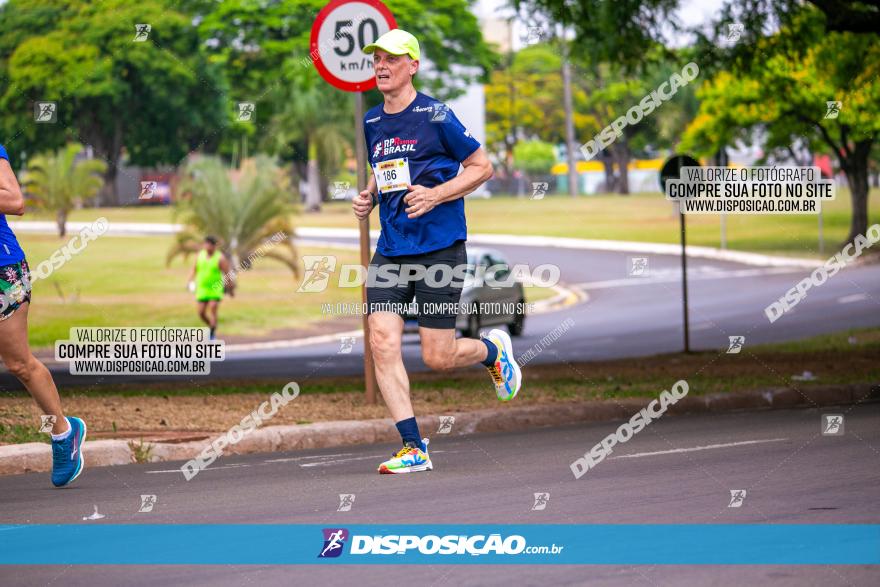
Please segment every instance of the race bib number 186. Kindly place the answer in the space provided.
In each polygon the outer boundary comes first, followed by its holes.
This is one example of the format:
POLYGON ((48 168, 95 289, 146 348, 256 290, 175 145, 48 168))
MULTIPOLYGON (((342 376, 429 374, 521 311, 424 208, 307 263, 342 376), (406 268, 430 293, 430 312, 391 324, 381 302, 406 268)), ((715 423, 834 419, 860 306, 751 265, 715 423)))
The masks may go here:
POLYGON ((380 162, 373 166, 374 174, 379 192, 386 193, 406 189, 410 182, 410 175, 408 159, 404 158, 400 158, 380 162))

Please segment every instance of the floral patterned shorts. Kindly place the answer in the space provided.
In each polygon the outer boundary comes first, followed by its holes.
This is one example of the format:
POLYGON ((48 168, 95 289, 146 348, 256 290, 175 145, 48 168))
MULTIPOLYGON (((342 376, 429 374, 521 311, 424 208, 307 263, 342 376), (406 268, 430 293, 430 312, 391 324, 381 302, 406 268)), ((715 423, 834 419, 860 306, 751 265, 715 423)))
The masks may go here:
POLYGON ((4 321, 13 315, 16 310, 31 299, 31 277, 29 267, 26 259, 10 265, 0 266, 0 321, 4 321))

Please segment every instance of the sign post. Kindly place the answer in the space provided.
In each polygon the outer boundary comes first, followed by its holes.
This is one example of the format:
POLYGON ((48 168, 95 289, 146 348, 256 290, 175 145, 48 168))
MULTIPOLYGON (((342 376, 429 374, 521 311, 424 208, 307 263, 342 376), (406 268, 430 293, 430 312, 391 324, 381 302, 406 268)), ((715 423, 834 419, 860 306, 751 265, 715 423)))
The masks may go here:
MULTIPOLYGON (((367 165, 363 131, 363 118, 364 114, 363 93, 376 85, 371 56, 364 54, 361 49, 386 32, 397 27, 396 21, 388 8, 380 0, 333 0, 319 12, 312 27, 310 43, 310 56, 318 72, 328 83, 337 88, 354 94, 355 147, 357 164, 356 177, 358 192, 365 190, 367 185, 365 172, 367 165)), ((370 331, 366 311, 363 315, 364 347, 365 400, 369 404, 375 404, 377 399, 377 386, 370 343, 370 331)), ((369 216, 359 222, 360 261, 367 270, 370 260, 369 216)), ((365 284, 362 288, 362 301, 365 307, 367 301, 365 284)))
MULTIPOLYGON (((684 353, 690 353, 688 293, 687 280, 686 237, 686 227, 685 216, 681 210, 681 203, 679 202, 680 235, 681 249, 681 260, 683 307, 684 353)), ((675 155, 667 160, 662 167, 660 174, 661 189, 666 193, 666 181, 670 179, 680 179, 681 167, 699 167, 700 163, 695 159, 687 155, 675 155)))

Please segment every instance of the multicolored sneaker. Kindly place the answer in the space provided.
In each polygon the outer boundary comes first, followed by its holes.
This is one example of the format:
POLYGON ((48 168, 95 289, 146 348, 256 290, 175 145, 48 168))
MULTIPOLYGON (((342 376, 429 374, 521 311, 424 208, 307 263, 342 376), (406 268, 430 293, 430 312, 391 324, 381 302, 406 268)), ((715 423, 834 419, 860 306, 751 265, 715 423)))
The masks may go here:
POLYGON ((87 433, 87 429, 84 421, 75 417, 66 417, 71 429, 69 435, 62 440, 52 440, 53 463, 52 476, 52 483, 57 487, 65 486, 73 482, 81 473, 84 467, 84 461, 81 449, 87 433))
POLYGON ((516 396, 521 387, 522 376, 520 368, 513 357, 512 342, 508 333, 499 329, 492 329, 485 338, 498 347, 498 354, 494 365, 487 368, 493 380, 498 398, 503 401, 510 401, 516 396))
POLYGON ((395 474, 417 472, 429 470, 433 469, 427 448, 429 442, 429 438, 423 438, 422 442, 425 447, 424 451, 417 443, 411 441, 405 444, 391 459, 384 462, 379 466, 378 471, 381 474, 395 474))

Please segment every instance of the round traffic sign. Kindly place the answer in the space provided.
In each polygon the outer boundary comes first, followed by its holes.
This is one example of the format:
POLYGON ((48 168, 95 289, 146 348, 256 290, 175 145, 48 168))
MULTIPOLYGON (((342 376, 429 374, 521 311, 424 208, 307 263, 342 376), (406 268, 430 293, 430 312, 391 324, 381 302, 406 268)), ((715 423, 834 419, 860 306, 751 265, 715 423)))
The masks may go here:
POLYGON ((320 11, 312 27, 310 46, 310 55, 320 75, 333 86, 344 91, 362 92, 376 86, 372 56, 362 53, 362 48, 386 32, 397 27, 396 21, 388 8, 380 0, 333 0, 320 11))
POLYGON ((700 167, 700 162, 688 155, 674 155, 667 160, 663 165, 659 176, 660 186, 661 190, 665 190, 666 181, 670 179, 680 179, 680 171, 682 167, 700 167))

